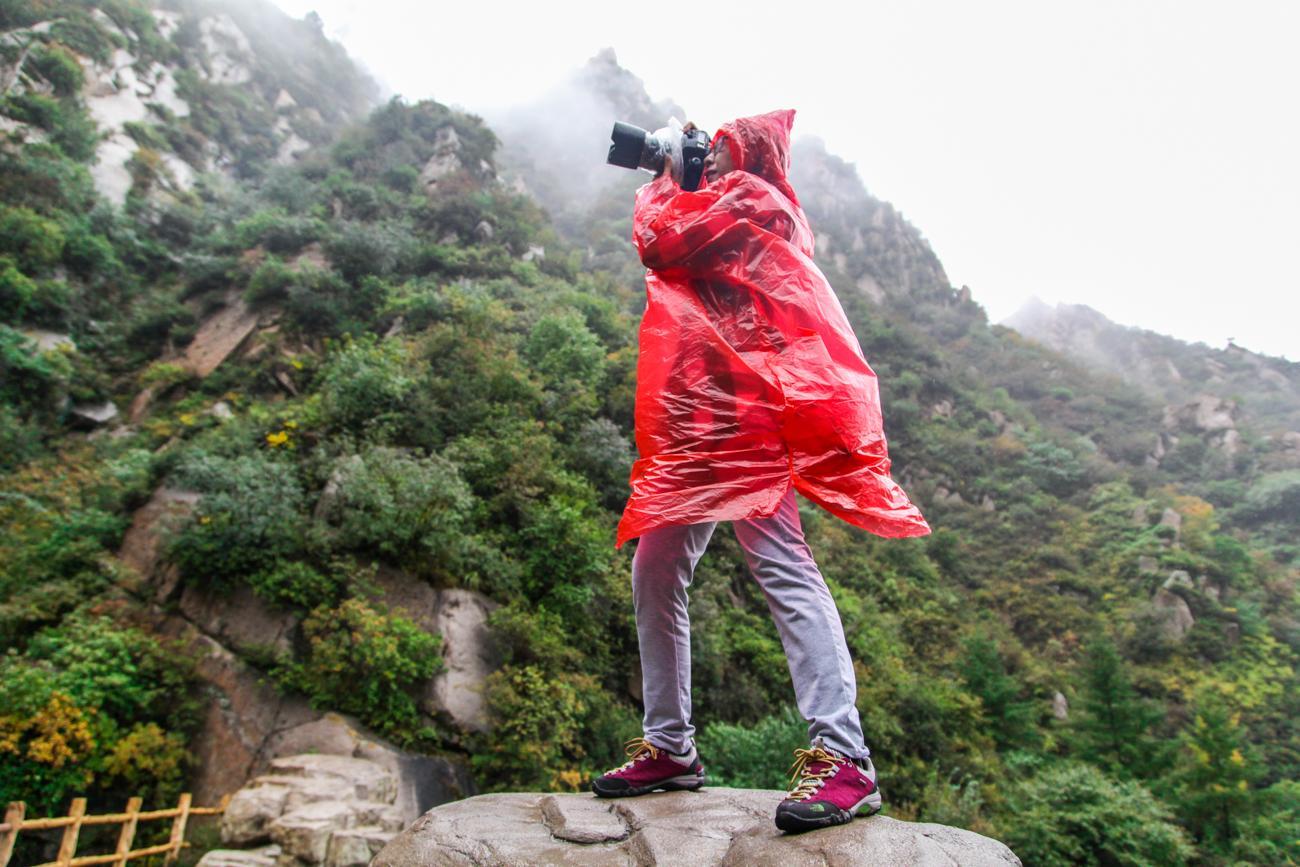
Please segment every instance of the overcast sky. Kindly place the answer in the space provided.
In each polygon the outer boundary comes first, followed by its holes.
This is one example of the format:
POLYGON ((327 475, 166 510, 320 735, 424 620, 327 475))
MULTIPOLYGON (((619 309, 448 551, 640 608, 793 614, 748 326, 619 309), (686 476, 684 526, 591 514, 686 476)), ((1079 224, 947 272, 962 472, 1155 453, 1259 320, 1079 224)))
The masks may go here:
POLYGON ((1251 349, 1300 361, 1300 283, 1294 261, 1300 240, 1300 2, 1091 0, 1083 3, 918 1, 850 2, 632 3, 622 2, 438 3, 397 0, 275 0, 295 18, 316 10, 326 29, 388 89, 413 101, 427 97, 486 113, 538 97, 605 46, 614 46, 621 64, 643 79, 652 98, 672 97, 706 130, 735 117, 789 106, 799 110, 794 133, 821 135, 831 152, 855 163, 870 192, 893 203, 931 242, 955 285, 967 284, 995 322, 1014 312, 1027 297, 1089 305, 1117 321, 1220 347, 1230 338, 1251 349))

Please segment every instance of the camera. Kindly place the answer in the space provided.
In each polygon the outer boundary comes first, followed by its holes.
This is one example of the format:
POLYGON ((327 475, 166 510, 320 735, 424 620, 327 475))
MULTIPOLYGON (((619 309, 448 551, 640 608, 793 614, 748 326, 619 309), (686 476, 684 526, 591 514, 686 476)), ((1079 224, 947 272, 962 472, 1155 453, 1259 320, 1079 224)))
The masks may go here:
POLYGON ((704 170, 704 161, 711 149, 711 138, 703 131, 696 129, 685 131, 676 119, 672 119, 669 126, 651 133, 631 124, 615 122, 606 163, 630 169, 642 168, 657 174, 664 170, 665 155, 671 155, 673 179, 684 191, 695 191, 699 186, 704 170))

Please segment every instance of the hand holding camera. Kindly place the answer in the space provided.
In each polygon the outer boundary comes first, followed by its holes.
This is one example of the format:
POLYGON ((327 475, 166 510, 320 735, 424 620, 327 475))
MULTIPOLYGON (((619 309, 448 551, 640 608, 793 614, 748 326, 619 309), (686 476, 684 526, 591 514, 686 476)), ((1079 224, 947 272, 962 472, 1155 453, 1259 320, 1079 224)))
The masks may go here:
POLYGON ((670 125, 653 133, 626 123, 615 123, 611 136, 611 144, 607 158, 607 163, 631 169, 642 168, 659 175, 667 172, 682 190, 691 191, 698 189, 704 170, 704 162, 711 149, 710 137, 691 122, 684 127, 675 118, 670 120, 670 125))

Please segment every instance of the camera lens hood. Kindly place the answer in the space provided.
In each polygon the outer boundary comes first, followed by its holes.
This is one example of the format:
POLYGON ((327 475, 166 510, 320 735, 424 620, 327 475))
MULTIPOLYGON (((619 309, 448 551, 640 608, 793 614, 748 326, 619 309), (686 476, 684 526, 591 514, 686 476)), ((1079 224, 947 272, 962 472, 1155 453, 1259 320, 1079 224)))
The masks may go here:
POLYGON ((607 157, 608 164, 630 169, 640 168, 648 131, 630 124, 616 121, 611 134, 611 143, 607 157))

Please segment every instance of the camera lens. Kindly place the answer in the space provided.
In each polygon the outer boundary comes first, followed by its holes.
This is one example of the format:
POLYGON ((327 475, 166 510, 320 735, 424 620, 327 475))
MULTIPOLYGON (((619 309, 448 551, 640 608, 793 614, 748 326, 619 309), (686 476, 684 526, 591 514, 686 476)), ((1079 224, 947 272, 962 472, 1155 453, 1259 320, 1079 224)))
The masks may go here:
MULTIPOLYGON (((616 122, 611 133, 611 143, 606 163, 635 170, 643 165, 642 157, 646 147, 648 132, 631 124, 616 122)), ((662 156, 659 163, 662 167, 662 156)))

